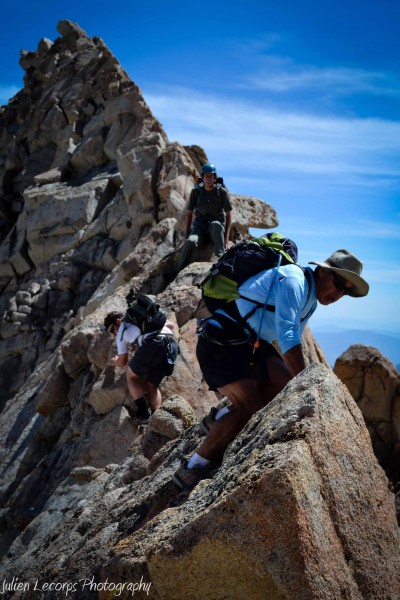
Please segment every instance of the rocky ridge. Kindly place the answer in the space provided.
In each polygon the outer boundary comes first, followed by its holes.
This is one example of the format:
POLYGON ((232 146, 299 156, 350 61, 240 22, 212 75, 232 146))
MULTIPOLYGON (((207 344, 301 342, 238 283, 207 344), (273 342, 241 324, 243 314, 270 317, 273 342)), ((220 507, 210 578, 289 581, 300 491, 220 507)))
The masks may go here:
MULTIPOLYGON (((209 267, 212 248, 203 248, 177 277, 171 278, 182 239, 181 221, 186 200, 206 156, 202 148, 170 142, 137 88, 99 38, 90 38, 75 24, 64 20, 57 25, 61 38, 40 41, 36 52, 22 52, 21 65, 25 71, 24 89, 0 112, 1 247, 0 280, 1 293, 0 376, 2 395, 0 422, 1 498, 0 529, 1 581, 17 577, 31 586, 22 595, 14 588, 4 597, 61 598, 65 591, 39 588, 45 582, 74 582, 76 597, 109 597, 100 582, 148 581, 152 598, 381 598, 399 598, 399 546, 393 499, 384 474, 372 452, 370 438, 356 403, 331 371, 308 329, 305 336, 309 368, 253 420, 227 453, 221 469, 186 498, 179 495, 170 478, 180 459, 195 448, 201 436, 197 420, 218 400, 204 385, 194 354, 196 319, 204 315, 199 285, 209 267), (98 328, 107 312, 126 308, 126 294, 130 290, 156 294, 175 325, 182 349, 173 376, 162 383, 164 406, 152 416, 146 431, 136 430, 122 404, 128 397, 123 370, 107 367, 114 340, 98 328), (99 585, 89 589, 80 580, 93 578, 99 585), (209 573, 201 586, 196 573, 209 573)), ((232 194, 234 239, 248 236, 248 227, 274 228, 279 224, 275 210, 262 200, 232 194)))

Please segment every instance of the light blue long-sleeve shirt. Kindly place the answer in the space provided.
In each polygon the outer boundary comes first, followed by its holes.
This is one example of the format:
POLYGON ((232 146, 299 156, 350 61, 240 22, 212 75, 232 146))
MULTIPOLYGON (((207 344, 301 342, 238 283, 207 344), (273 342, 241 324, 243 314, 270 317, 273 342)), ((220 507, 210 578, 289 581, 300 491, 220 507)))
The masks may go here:
MULTIPOLYGON (((275 269, 270 269, 257 274, 245 281, 239 288, 239 294, 256 301, 264 305, 267 298, 267 304, 275 306, 274 312, 258 308, 255 312, 247 321, 249 325, 260 338, 270 342, 277 340, 283 354, 295 346, 301 343, 302 335, 306 324, 317 307, 317 301, 315 285, 312 268, 306 267, 310 274, 311 289, 302 269, 295 265, 286 265, 275 269)), ((236 302, 240 314, 244 317, 254 308, 254 303, 240 298, 236 302)))

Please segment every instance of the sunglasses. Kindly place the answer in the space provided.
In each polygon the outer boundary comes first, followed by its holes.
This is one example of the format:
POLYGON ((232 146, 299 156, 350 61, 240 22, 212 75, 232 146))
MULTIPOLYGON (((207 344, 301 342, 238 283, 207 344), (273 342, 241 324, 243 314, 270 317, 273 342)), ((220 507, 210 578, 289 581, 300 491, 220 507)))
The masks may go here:
POLYGON ((331 271, 334 285, 338 291, 339 291, 343 292, 343 295, 352 295, 353 291, 353 287, 347 287, 347 282, 346 282, 338 276, 335 272, 331 271))

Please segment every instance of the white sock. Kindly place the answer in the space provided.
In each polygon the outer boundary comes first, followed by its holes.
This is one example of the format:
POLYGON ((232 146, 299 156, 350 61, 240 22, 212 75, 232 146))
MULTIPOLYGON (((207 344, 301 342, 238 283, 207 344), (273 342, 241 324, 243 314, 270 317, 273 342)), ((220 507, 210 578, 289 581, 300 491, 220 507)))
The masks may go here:
POLYGON ((227 406, 223 406, 222 408, 218 410, 215 416, 215 421, 216 421, 222 417, 225 414, 229 412, 229 407, 227 406))
POLYGON ((197 453, 195 452, 191 458, 189 460, 186 466, 187 469, 192 469, 196 467, 203 468, 204 468, 209 465, 210 461, 202 457, 197 453))

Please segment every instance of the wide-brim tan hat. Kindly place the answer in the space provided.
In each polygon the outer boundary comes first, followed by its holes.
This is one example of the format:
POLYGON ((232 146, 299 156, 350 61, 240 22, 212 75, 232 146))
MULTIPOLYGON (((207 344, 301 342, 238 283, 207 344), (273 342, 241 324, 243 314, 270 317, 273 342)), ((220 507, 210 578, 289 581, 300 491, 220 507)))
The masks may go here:
POLYGON ((354 289, 348 294, 353 297, 362 297, 367 295, 369 290, 369 284, 361 277, 362 267, 362 262, 353 254, 347 250, 341 249, 336 251, 324 262, 310 261, 310 264, 314 264, 337 273, 342 278, 350 282, 354 285, 354 289))

